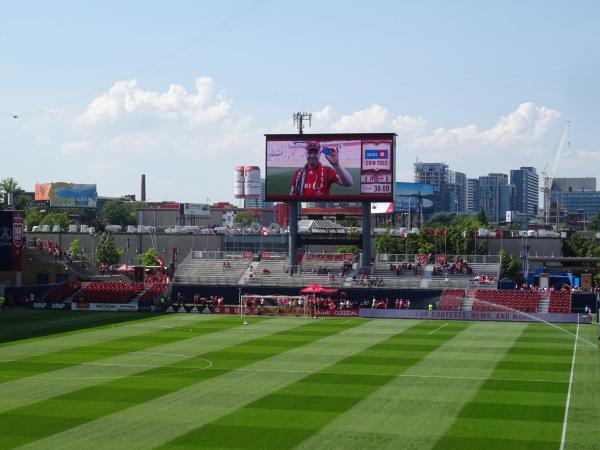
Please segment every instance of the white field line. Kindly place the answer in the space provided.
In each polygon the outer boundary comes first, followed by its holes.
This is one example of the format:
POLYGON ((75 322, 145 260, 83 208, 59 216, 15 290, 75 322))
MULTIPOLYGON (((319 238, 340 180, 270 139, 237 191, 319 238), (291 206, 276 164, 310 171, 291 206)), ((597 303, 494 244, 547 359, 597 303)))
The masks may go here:
POLYGON ((564 449, 567 430, 568 419, 568 415, 570 403, 575 364, 579 329, 579 322, 578 320, 575 339, 575 343, 573 353, 572 362, 569 381, 568 392, 565 408, 560 449, 560 450, 564 449))
POLYGON ((444 323, 443 325, 436 329, 428 333, 428 335, 431 335, 448 325, 450 323, 444 323))

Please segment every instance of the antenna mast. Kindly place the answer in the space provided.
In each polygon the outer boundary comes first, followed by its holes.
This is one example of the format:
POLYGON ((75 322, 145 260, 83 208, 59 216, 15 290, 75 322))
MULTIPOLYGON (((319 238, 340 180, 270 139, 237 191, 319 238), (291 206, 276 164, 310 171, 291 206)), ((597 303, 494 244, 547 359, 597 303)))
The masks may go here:
POLYGON ((311 126, 312 114, 313 113, 300 112, 298 112, 293 114, 293 120, 294 124, 298 129, 299 134, 303 134, 304 127, 304 123, 307 122, 309 127, 311 126))

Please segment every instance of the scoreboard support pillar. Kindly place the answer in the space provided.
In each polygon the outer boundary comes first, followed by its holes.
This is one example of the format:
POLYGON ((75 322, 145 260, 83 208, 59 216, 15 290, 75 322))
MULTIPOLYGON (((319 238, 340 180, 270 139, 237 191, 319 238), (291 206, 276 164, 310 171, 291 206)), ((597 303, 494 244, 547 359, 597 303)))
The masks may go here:
POLYGON ((297 247, 298 227, 299 205, 299 201, 289 201, 289 232, 288 249, 290 272, 297 264, 297 247))
POLYGON ((370 272, 371 266, 371 202, 362 202, 362 228, 361 232, 362 236, 362 249, 360 265, 362 271, 366 271, 370 272))

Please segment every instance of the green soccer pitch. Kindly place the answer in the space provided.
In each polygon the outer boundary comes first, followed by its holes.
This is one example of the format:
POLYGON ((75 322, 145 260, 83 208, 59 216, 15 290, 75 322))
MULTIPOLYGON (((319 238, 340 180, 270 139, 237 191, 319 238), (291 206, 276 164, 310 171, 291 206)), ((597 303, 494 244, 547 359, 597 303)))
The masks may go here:
POLYGON ((176 314, 149 316, 122 314, 1 311, 0 320, 0 449, 172 449, 210 448, 277 449, 561 449, 598 449, 600 416, 600 360, 595 325, 570 325, 558 327, 543 324, 365 319, 248 318, 245 326, 238 317, 176 314))

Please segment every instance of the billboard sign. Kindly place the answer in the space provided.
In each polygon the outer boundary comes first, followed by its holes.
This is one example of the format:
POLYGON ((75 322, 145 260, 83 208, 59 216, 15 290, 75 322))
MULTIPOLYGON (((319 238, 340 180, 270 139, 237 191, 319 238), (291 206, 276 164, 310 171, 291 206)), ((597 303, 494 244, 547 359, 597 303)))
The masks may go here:
POLYGON ((293 200, 312 201, 393 201, 394 181, 394 169, 395 133, 367 134, 266 135, 266 201, 293 200))
MULTIPOLYGON (((47 191, 47 196, 51 207, 74 207, 95 208, 97 205, 97 192, 95 184, 78 184, 60 182, 56 183, 51 183, 49 188, 47 191)), ((36 189, 36 200, 38 200, 37 195, 37 186, 36 189)))
POLYGON ((34 199, 37 201, 48 201, 49 199, 49 192, 51 185, 51 183, 36 183, 35 186, 35 195, 34 199))
POLYGON ((210 216, 210 204, 190 203, 183 203, 183 212, 185 216, 208 217, 210 216))
POLYGON ((434 188, 432 184, 420 183, 396 182, 395 205, 395 211, 402 213, 425 213, 433 211, 433 198, 434 188))
POLYGON ((24 237, 23 221, 24 217, 23 211, 0 211, 0 271, 20 271, 22 267, 22 253, 24 237))

